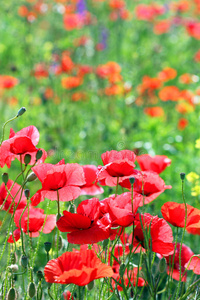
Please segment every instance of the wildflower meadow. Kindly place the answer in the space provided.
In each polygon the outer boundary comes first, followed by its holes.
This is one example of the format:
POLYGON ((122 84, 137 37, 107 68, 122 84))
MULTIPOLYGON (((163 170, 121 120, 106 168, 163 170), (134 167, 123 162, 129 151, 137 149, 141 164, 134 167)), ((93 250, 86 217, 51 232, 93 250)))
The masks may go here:
POLYGON ((118 300, 200 300, 200 0, 140 0, 1 0, 0 11, 0 163, 1 172, 0 193, 0 300, 118 300))

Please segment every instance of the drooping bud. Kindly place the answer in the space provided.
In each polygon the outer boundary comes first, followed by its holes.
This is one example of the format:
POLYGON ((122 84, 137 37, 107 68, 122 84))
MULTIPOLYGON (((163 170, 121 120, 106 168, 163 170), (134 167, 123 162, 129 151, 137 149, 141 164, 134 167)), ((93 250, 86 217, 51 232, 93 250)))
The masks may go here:
POLYGON ((37 151, 36 156, 36 161, 37 161, 42 157, 43 153, 43 151, 41 149, 37 151))
POLYGON ((28 175, 27 180, 27 182, 30 182, 35 180, 36 178, 37 180, 37 177, 35 173, 33 172, 32 172, 28 175))
POLYGON ((90 292, 93 288, 94 286, 94 280, 92 281, 88 284, 87 283, 87 288, 90 292))
POLYGON ((23 108, 20 108, 17 114, 17 118, 18 117, 22 115, 26 112, 26 108, 25 107, 21 107, 23 108))
POLYGON ((185 179, 185 173, 181 172, 183 173, 180 173, 180 177, 182 181, 183 180, 185 179))
POLYGON ((28 262, 28 257, 24 255, 22 255, 21 258, 21 265, 25 268, 27 268, 28 262))
POLYGON ((29 189, 25 189, 24 193, 26 198, 28 199, 30 196, 30 190, 29 189))
POLYGON ((2 176, 2 181, 3 181, 6 186, 9 179, 9 177, 8 173, 3 173, 2 176))
POLYGON ((28 287, 28 294, 30 298, 33 298, 36 294, 36 287, 34 282, 30 282, 29 286, 28 287))
POLYGON ((49 242, 45 242, 44 244, 45 250, 47 253, 51 250, 51 243, 49 242))
POLYGON ((68 210, 69 212, 74 213, 76 212, 76 208, 74 204, 70 204, 68 210))
POLYGON ((105 250, 108 245, 109 241, 109 239, 105 239, 107 240, 103 240, 103 249, 105 250))
POLYGON ((31 155, 30 154, 26 154, 24 158, 24 162, 26 166, 27 165, 30 163, 31 159, 31 155))
POLYGON ((44 277, 42 271, 38 270, 40 271, 37 271, 37 276, 39 281, 41 281, 43 278, 44 277))
POLYGON ((9 300, 15 300, 16 298, 16 292, 15 288, 11 287, 13 288, 10 288, 8 292, 7 297, 6 299, 9 300))
POLYGON ((13 273, 17 273, 19 268, 18 269, 18 265, 16 264, 10 264, 12 265, 8 266, 8 269, 13 273))
POLYGON ((159 271, 160 273, 164 273, 166 269, 166 259, 163 257, 162 257, 159 263, 159 271))
POLYGON ((125 272, 126 267, 124 263, 123 262, 120 266, 119 271, 120 277, 124 277, 123 276, 125 272))

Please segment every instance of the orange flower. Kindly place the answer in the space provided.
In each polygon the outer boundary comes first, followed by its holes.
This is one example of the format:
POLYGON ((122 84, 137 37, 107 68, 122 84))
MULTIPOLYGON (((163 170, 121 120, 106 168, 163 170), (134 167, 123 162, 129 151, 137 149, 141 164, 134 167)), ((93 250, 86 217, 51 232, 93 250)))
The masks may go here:
POLYGON ((176 109, 179 113, 184 114, 186 114, 194 111, 194 107, 190 104, 186 102, 181 102, 176 105, 176 109))
POLYGON ((177 126, 179 130, 184 130, 186 126, 187 128, 188 124, 188 120, 184 118, 180 118, 178 124, 178 126, 177 126))
POLYGON ((173 79, 177 76, 177 71, 175 69, 168 67, 164 68, 158 75, 158 78, 162 81, 167 81, 173 79))
POLYGON ((18 79, 12 76, 6 75, 0 75, 0 88, 7 89, 13 88, 14 86, 18 84, 19 80, 18 82, 18 79))
POLYGON ((171 24, 170 24, 169 20, 160 20, 162 21, 158 21, 154 26, 154 30, 153 28, 154 33, 158 35, 169 32, 171 24))
POLYGON ((61 63, 61 67, 63 72, 70 73, 73 69, 74 68, 74 64, 72 60, 68 54, 64 53, 62 54, 61 63))
POLYGON ((73 94, 71 98, 73 102, 74 100, 76 102, 77 101, 86 100, 86 94, 83 92, 76 92, 74 93, 73 94))
POLYGON ((171 100, 172 101, 176 101, 178 100, 180 96, 180 92, 178 88, 175 86, 168 86, 164 87, 161 91, 160 89, 159 96, 162 101, 167 101, 171 100))
POLYGON ((196 62, 200 62, 200 50, 198 50, 195 55, 194 58, 194 59, 196 62))
POLYGON ((24 5, 23 5, 19 7, 18 11, 18 15, 22 17, 26 17, 27 16, 29 12, 27 7, 24 5))
POLYGON ((170 7, 172 10, 173 11, 181 13, 179 12, 185 12, 189 10, 190 6, 190 5, 189 1, 185 0, 181 0, 177 2, 172 2, 170 6, 170 7))
POLYGON ((119 10, 125 7, 125 2, 122 0, 110 0, 109 3, 110 8, 115 10, 119 10))
POLYGON ((150 116, 151 117, 160 117, 164 116, 164 109, 163 111, 162 107, 156 106, 158 107, 149 107, 144 109, 144 113, 150 116))
POLYGON ((37 78, 35 79, 39 79, 44 78, 49 76, 48 72, 45 65, 42 63, 38 63, 40 64, 36 64, 34 70, 34 76, 37 78))
POLYGON ((182 74, 179 78, 180 83, 187 84, 189 84, 193 82, 192 79, 192 75, 188 73, 184 73, 186 74, 182 74))
POLYGON ((75 76, 73 77, 63 77, 61 83, 62 83, 62 87, 66 89, 71 89, 76 88, 82 84, 83 83, 81 78, 79 77, 75 77, 75 76))
POLYGON ((119 95, 123 93, 123 87, 118 85, 114 85, 116 84, 112 85, 108 87, 106 87, 104 91, 107 96, 112 96, 119 95))

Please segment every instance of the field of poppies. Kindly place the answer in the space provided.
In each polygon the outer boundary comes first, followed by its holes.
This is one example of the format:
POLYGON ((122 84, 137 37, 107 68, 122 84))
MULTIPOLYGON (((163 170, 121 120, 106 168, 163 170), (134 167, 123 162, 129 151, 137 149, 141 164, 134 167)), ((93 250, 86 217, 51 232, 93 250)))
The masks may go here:
POLYGON ((0 37, 0 121, 2 128, 0 135, 0 166, 1 170, 0 197, 0 299, 39 300, 53 299, 82 300, 127 300, 131 299, 172 300, 200 299, 200 70, 200 0, 151 1, 109 0, 10 0, 1 2, 0 37))

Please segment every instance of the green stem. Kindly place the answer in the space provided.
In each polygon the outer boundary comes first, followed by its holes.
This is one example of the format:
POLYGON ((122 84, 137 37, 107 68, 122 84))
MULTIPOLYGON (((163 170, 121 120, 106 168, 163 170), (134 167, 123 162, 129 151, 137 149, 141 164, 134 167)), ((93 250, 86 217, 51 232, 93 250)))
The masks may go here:
POLYGON ((4 139, 5 132, 5 128, 8 123, 16 119, 18 117, 16 116, 8 120, 3 124, 2 131, 2 138, 0 143, 0 147, 1 146, 4 139))

